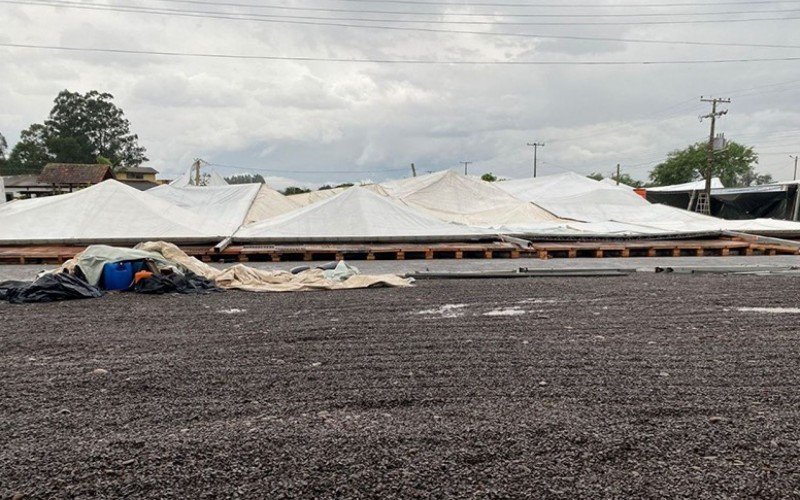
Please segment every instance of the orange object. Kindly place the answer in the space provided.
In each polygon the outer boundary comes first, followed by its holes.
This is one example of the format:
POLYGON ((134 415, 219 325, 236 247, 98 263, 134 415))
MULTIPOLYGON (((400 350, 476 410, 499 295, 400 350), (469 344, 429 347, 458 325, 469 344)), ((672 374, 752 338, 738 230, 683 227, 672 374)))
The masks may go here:
POLYGON ((153 273, 149 271, 145 270, 142 270, 135 273, 134 278, 134 284, 138 283, 140 280, 149 278, 153 276, 153 273))
POLYGON ((635 188, 634 191, 637 195, 641 196, 641 197, 646 199, 646 189, 644 188, 635 188))

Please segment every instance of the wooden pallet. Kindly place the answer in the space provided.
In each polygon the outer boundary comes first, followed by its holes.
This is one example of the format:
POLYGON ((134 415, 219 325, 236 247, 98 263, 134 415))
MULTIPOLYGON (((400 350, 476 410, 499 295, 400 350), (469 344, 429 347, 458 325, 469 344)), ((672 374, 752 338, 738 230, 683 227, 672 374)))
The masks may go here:
MULTIPOLYGON (((406 244, 320 244, 298 245, 232 245, 217 253, 211 246, 185 246, 181 247, 187 254, 209 262, 287 261, 354 260, 456 259, 531 258, 547 259, 551 258, 660 257, 799 254, 798 246, 758 240, 745 240, 741 238, 722 238, 710 240, 663 240, 583 241, 536 242, 525 248, 507 242, 470 243, 406 244)), ((81 246, 16 246, 12 247, 0 247, 0 264, 48 263, 60 264, 85 248, 81 246)))

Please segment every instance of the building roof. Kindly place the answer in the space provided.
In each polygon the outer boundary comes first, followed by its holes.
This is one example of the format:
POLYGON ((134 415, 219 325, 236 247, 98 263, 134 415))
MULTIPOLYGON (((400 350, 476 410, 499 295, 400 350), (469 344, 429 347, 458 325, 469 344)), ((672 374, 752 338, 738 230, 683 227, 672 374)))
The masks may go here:
POLYGON ((157 174, 158 171, 150 167, 124 167, 119 170, 128 173, 152 174, 157 174))
POLYGON ((48 183, 43 183, 38 180, 38 175, 34 174, 24 174, 20 175, 15 175, 3 176, 3 180, 6 188, 41 186, 48 186, 48 183))
POLYGON ((106 179, 112 179, 114 178, 110 165, 98 164, 79 164, 57 163, 47 163, 39 176, 39 181, 50 184, 61 185, 89 185, 96 184, 106 179))
POLYGON ((152 188, 158 187, 160 185, 157 183, 145 180, 134 180, 118 179, 118 181, 124 184, 137 189, 140 191, 146 191, 152 188))

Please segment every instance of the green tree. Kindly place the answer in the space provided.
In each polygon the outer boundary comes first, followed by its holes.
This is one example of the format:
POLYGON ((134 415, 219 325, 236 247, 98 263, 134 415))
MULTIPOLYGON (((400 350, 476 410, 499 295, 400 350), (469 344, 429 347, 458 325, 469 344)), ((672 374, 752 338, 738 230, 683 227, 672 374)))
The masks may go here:
POLYGON ((493 182, 497 181, 497 178, 493 173, 489 172, 487 173, 486 173, 481 176, 481 180, 488 182, 493 182))
MULTIPOLYGON (((676 150, 669 153, 666 160, 655 167, 650 173, 650 178, 655 186, 686 183, 704 178, 707 165, 707 143, 699 142, 681 150, 676 150)), ((725 150, 714 152, 714 167, 711 175, 719 178, 725 186, 730 187, 748 186, 754 183, 763 182, 767 179, 771 180, 771 176, 760 176, 754 171, 758 161, 758 156, 752 148, 735 142, 729 142, 725 150)))
POLYGON ((0 175, 4 174, 4 168, 6 164, 7 158, 6 159, 7 144, 6 140, 2 133, 0 133, 0 175))
POLYGON ((587 178, 594 179, 592 180, 600 181, 604 179, 604 176, 600 173, 596 172, 590 173, 592 174, 587 175, 587 178))
MULTIPOLYGON (((621 173, 619 177, 619 183, 627 185, 633 187, 641 187, 645 184, 643 182, 635 179, 629 174, 625 173, 621 173)), ((598 181, 602 180, 606 177, 596 171, 586 176, 589 178, 598 181)), ((617 177, 616 173, 612 173, 607 177, 615 182, 617 181, 617 177)))
POLYGON ((256 183, 265 184, 266 182, 264 178, 261 174, 257 174, 253 175, 249 174, 236 174, 229 177, 225 177, 226 182, 229 184, 247 184, 256 183))
POLYGON ((282 194, 286 195, 286 196, 298 194, 307 193, 311 191, 310 189, 303 188, 294 186, 290 186, 288 187, 282 191, 282 194))
POLYGON ((43 124, 34 124, 21 133, 21 137, 9 156, 9 169, 22 173, 38 173, 47 162, 94 163, 99 156, 108 159, 112 167, 134 167, 146 161, 145 148, 138 145, 138 136, 130 132, 130 125, 122 110, 115 105, 111 94, 92 91, 83 94, 64 90, 58 94, 48 118, 43 124))
POLYGON ((34 174, 39 173, 44 165, 49 162, 54 160, 47 147, 47 142, 46 127, 41 124, 33 124, 29 128, 22 131, 19 142, 16 143, 9 155, 5 169, 5 173, 12 175, 19 174, 34 174))
POLYGON ((332 187, 330 184, 326 184, 321 186, 318 188, 318 191, 327 190, 333 189, 333 185, 332 187))

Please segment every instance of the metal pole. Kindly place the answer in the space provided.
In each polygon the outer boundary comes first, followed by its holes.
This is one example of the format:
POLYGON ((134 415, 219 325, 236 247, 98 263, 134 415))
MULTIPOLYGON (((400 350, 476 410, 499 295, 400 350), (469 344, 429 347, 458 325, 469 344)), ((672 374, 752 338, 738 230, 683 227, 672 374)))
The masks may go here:
POLYGON ((616 185, 619 186, 620 182, 620 164, 618 163, 616 167, 616 185))
POLYGON ((793 180, 797 180, 797 173, 798 159, 800 156, 800 155, 793 155, 795 156, 789 155, 791 156, 789 157, 794 159, 794 171, 793 180))
POLYGON ((527 145, 534 148, 533 169, 533 177, 536 178, 537 174, 537 159, 538 147, 543 147, 546 145, 543 143, 533 142, 535 143, 527 143, 527 145))

